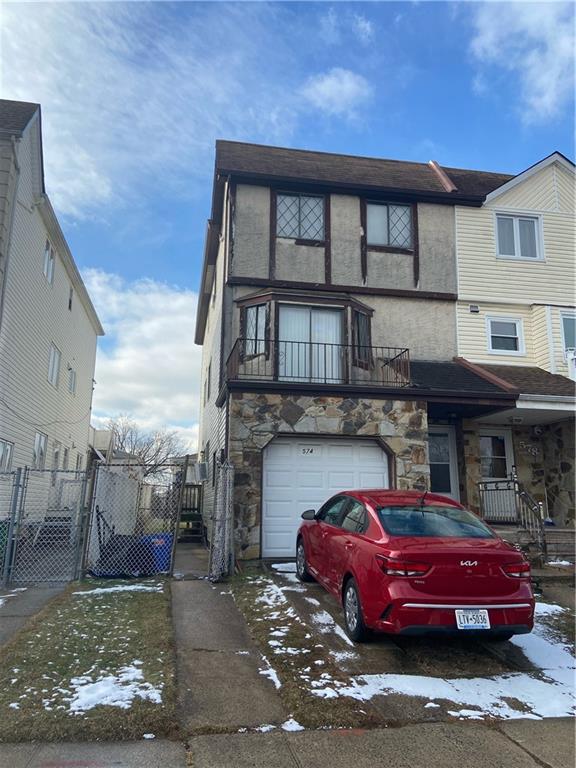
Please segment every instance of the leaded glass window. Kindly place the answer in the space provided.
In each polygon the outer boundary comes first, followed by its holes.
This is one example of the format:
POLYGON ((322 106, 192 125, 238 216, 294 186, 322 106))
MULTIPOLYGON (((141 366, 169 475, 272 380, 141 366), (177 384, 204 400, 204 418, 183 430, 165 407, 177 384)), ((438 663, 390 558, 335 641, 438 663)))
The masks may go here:
POLYGON ((367 217, 367 244, 412 249, 412 207, 408 205, 403 205, 383 203, 367 203, 366 207, 367 217))
POLYGON ((277 236, 297 239, 324 240, 324 197, 318 196, 280 193, 277 197, 277 236))

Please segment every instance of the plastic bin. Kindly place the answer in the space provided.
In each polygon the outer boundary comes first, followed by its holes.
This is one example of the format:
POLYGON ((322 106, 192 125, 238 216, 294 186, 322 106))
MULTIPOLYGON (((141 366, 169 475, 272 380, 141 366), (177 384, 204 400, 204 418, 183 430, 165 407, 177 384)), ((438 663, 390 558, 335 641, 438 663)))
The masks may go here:
POLYGON ((173 543, 173 534, 167 532, 165 533, 149 534, 140 537, 140 541, 149 545, 151 549, 156 572, 166 572, 169 570, 173 543))

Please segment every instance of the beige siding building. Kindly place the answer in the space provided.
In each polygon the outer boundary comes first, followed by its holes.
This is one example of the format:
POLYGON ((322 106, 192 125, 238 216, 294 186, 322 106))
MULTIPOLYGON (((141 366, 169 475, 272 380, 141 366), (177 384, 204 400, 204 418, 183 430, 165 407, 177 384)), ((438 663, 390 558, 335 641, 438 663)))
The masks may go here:
POLYGON ((97 338, 103 331, 45 191, 43 181, 40 111, 38 105, 0 100, 0 470, 24 466, 52 469, 80 469, 85 467, 88 442, 97 338))

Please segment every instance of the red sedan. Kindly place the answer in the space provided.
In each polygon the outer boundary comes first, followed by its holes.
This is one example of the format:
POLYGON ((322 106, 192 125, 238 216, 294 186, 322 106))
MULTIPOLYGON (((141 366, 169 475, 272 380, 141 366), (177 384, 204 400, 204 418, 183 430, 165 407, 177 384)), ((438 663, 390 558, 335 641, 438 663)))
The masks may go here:
POLYGON ((297 534, 296 563, 298 577, 303 581, 315 579, 342 602, 347 633, 355 641, 361 642, 371 630, 404 635, 476 631, 497 639, 509 639, 512 635, 530 632, 533 626, 534 600, 530 580, 530 566, 523 555, 457 502, 441 495, 412 491, 363 490, 342 492, 328 500, 318 511, 308 510, 302 514, 303 522, 297 534))

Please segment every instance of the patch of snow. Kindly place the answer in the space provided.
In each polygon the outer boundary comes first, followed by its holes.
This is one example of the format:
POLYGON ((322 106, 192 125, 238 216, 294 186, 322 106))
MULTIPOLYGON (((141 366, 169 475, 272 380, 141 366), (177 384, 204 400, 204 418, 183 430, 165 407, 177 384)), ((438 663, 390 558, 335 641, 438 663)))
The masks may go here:
POLYGON ((74 694, 68 698, 71 713, 80 714, 99 705, 114 706, 126 709, 130 708, 134 699, 138 698, 156 703, 161 703, 161 690, 144 681, 143 671, 134 665, 130 665, 120 669, 116 675, 106 674, 95 680, 88 674, 70 679, 74 694))
POLYGON ((312 605, 316 606, 320 606, 320 602, 315 598, 311 597, 306 597, 305 600, 312 605))
POLYGON ((18 593, 22 592, 27 591, 28 588, 24 587, 20 587, 22 588, 15 588, 10 590, 12 594, 13 593, 18 593))
POLYGON ((550 604, 538 601, 535 606, 535 616, 549 615, 561 613, 568 609, 562 607, 555 604, 550 604))
POLYGON ((262 656, 262 659, 266 667, 259 669, 259 674, 263 675, 272 681, 276 689, 279 689, 282 685, 275 670, 271 665, 266 656, 262 656))
POLYGON ((145 733, 144 735, 143 733, 143 738, 149 740, 155 739, 155 734, 151 733, 145 733))
POLYGON ((564 560, 551 560, 547 561, 546 565, 553 566, 572 566, 575 564, 571 562, 564 560))
POLYGON ((293 562, 287 562, 285 563, 281 563, 271 564, 271 568, 278 572, 285 573, 296 573, 296 564, 293 562))
POLYGON ((432 701, 425 704, 424 708, 439 708, 440 706, 440 705, 432 701))
POLYGON ((256 733, 257 732, 266 733, 271 731, 275 729, 276 727, 275 725, 269 724, 265 724, 255 728, 256 733))
POLYGON ((281 588, 271 581, 269 581, 266 586, 263 592, 256 598, 255 602, 264 604, 272 608, 278 608, 286 604, 287 600, 281 588))
POLYGON ((321 610, 311 615, 311 620, 317 627, 321 634, 326 634, 333 632, 346 642, 349 646, 354 647, 354 643, 350 639, 344 631, 328 612, 321 610))
POLYGON ((74 595, 87 596, 101 595, 119 592, 162 592, 164 587, 160 584, 150 586, 142 584, 132 584, 130 585, 118 585, 110 587, 103 587, 86 590, 77 591, 73 593, 74 595))
POLYGON ((19 703, 15 702, 13 702, 9 704, 9 706, 10 708, 18 710, 20 708, 19 703))
POLYGON ((332 651, 331 649, 330 653, 336 661, 341 662, 349 661, 354 660, 358 658, 358 654, 354 652, 350 651, 332 651))
POLYGON ((304 730, 304 727, 297 722, 294 718, 290 718, 281 725, 282 730, 291 732, 300 731, 304 730))

